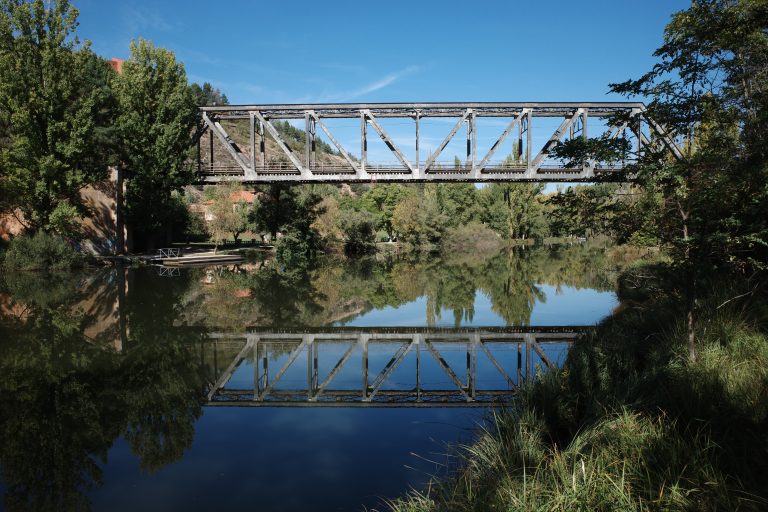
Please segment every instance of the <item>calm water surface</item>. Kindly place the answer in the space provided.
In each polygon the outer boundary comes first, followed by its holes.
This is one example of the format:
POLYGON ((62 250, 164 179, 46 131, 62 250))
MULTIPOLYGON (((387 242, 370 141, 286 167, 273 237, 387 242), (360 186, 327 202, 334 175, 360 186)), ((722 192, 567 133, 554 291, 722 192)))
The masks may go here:
POLYGON ((517 383, 565 360, 569 344, 580 330, 609 314, 615 306, 614 269, 603 248, 577 247, 519 249, 492 255, 375 259, 352 262, 327 261, 308 271, 285 271, 267 259, 231 268, 177 270, 156 268, 112 269, 60 275, 14 274, 0 278, 0 487, 4 510, 299 510, 328 511, 381 508, 382 498, 398 496, 446 470, 448 444, 471 440, 472 429, 482 422, 490 404, 508 399, 517 383))

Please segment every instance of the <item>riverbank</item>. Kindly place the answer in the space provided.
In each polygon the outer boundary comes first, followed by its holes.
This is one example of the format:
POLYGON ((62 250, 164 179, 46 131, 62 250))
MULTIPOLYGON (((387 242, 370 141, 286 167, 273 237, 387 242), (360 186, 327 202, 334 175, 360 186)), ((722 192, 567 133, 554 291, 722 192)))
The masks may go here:
POLYGON ((390 504, 394 511, 481 510, 762 510, 768 505, 768 347, 765 287, 750 283, 713 283, 700 304, 697 333, 699 357, 695 364, 687 361, 683 305, 663 266, 644 266, 622 275, 619 290, 623 308, 601 324, 595 332, 575 344, 563 368, 522 389, 518 401, 494 418, 489 429, 479 432, 473 444, 457 449, 459 464, 427 489, 390 504))

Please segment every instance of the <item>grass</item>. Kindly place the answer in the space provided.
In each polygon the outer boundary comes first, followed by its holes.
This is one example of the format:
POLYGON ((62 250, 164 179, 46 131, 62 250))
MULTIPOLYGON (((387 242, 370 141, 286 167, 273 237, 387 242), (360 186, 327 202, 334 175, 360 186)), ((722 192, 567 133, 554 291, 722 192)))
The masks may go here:
POLYGON ((597 330, 574 345, 563 369, 549 373, 523 388, 515 402, 494 417, 490 428, 479 432, 473 444, 457 448, 459 462, 448 476, 432 483, 428 489, 388 503, 392 511, 524 511, 619 510, 633 511, 768 510, 768 346, 765 286, 712 283, 698 308, 698 359, 694 364, 687 359, 681 300, 661 265, 634 268, 622 278, 624 309, 606 320, 597 330))

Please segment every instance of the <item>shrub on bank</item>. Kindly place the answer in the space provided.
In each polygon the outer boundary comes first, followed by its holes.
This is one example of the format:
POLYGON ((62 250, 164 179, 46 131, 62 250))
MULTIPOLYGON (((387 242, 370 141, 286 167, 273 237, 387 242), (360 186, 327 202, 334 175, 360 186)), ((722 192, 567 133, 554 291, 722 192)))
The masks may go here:
POLYGON ((633 269, 635 276, 623 279, 633 283, 622 310, 574 345, 563 368, 541 377, 521 390, 517 400, 491 421, 492 427, 480 433, 473 445, 459 449, 460 462, 454 472, 422 494, 415 494, 391 504, 395 511, 574 510, 765 510, 768 506, 768 336, 766 332, 766 286, 734 300, 745 292, 732 285, 713 284, 709 293, 703 295, 698 316, 698 360, 692 364, 687 357, 684 307, 674 288, 658 286, 667 281, 658 277, 664 266, 633 269), (647 285, 653 293, 639 293, 647 285))
POLYGON ((23 235, 13 238, 9 244, 2 262, 5 269, 12 270, 64 270, 82 267, 84 263, 84 257, 65 240, 59 236, 39 231, 33 235, 23 235))
POLYGON ((442 250, 449 252, 465 252, 469 251, 481 253, 493 253, 498 251, 504 243, 500 236, 494 231, 484 224, 479 222, 470 222, 470 223, 458 226, 448 229, 441 243, 442 250))

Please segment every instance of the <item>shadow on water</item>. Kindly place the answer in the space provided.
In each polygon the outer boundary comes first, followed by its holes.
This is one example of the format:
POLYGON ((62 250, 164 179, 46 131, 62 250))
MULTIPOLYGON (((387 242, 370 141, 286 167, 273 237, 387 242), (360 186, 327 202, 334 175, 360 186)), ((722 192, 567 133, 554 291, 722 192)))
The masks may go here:
MULTIPOLYGON (((528 327, 536 306, 547 300, 547 291, 586 289, 609 293, 614 287, 604 250, 582 246, 551 251, 543 248, 503 252, 492 257, 333 261, 299 272, 287 272, 263 263, 226 268, 184 270, 163 275, 155 269, 111 269, 78 274, 21 273, 3 276, 0 286, 0 485, 6 510, 134 510, 141 507, 187 510, 260 503, 269 510, 353 510, 426 483, 436 464, 410 455, 413 451, 430 460, 467 432, 483 415, 464 408, 510 400, 518 383, 561 362, 579 329, 565 326, 528 327), (419 325, 404 327, 399 323, 404 308, 421 308, 419 325), (384 319, 377 327, 350 327, 374 312, 384 319), (497 326, 472 326, 473 319, 488 313, 498 319, 497 326), (222 478, 239 489, 225 498, 216 495, 222 478)), ((608 311, 579 323, 592 324, 608 311)))

